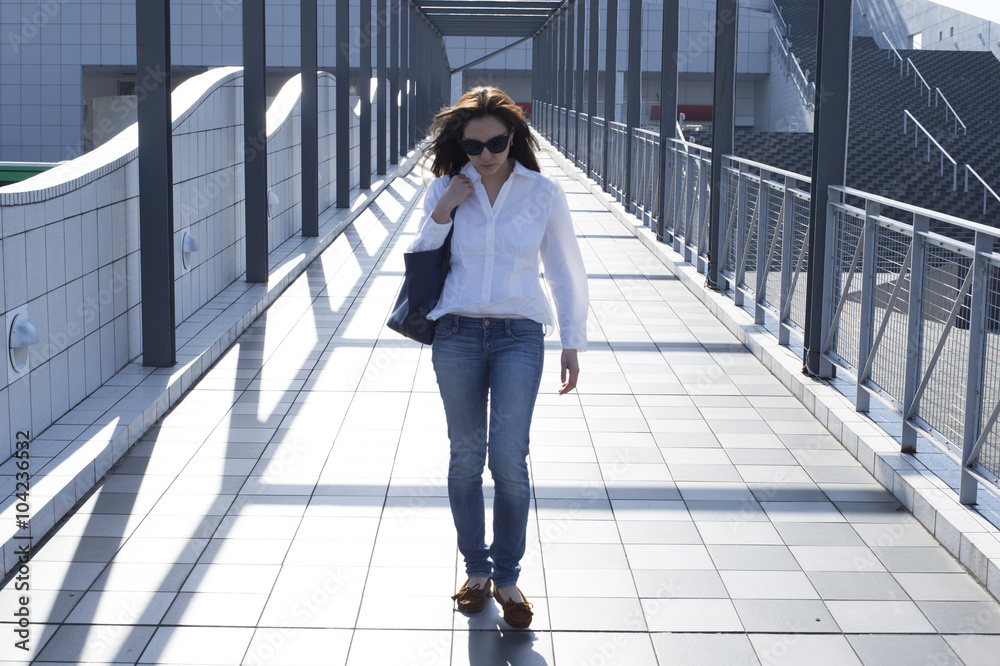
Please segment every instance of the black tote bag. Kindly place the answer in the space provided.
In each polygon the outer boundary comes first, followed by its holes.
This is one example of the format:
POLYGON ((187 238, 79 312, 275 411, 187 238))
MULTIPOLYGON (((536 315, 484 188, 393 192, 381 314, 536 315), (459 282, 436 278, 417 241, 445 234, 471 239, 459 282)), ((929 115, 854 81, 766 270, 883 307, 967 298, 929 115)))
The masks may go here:
MULTIPOLYGON (((395 305, 386 325, 391 329, 412 340, 429 345, 433 342, 435 325, 434 321, 427 319, 427 315, 436 307, 441 295, 444 283, 450 268, 451 242, 454 227, 453 225, 441 247, 433 250, 404 253, 405 272, 403 284, 397 297, 395 305)), ((457 207, 451 211, 451 218, 453 223, 457 207)))

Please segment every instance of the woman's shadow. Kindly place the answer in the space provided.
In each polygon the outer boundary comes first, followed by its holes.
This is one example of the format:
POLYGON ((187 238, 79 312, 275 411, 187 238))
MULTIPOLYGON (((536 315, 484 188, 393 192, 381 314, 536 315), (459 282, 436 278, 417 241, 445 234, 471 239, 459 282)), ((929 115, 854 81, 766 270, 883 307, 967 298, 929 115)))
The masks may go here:
POLYGON ((468 636, 468 663, 472 666, 551 666, 551 645, 544 646, 545 639, 531 629, 513 629, 504 622, 496 608, 488 608, 469 623, 468 636), (536 648, 536 643, 543 642, 541 654, 536 648))

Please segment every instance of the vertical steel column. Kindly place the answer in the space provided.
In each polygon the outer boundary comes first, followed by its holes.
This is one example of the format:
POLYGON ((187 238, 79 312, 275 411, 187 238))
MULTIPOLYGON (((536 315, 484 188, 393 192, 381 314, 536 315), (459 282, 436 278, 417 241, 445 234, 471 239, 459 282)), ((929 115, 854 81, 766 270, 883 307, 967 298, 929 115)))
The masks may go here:
POLYGON ((823 331, 828 328, 832 312, 825 294, 824 279, 829 252, 826 246, 826 213, 830 185, 845 185, 850 87, 850 71, 852 43, 852 20, 853 0, 819 0, 816 88, 818 92, 815 105, 810 218, 808 233, 808 265, 804 333, 804 372, 814 377, 832 377, 834 370, 833 365, 822 357, 823 331))
POLYGON ((170 0, 142 0, 136 15, 137 69, 142 79, 153 83, 138 100, 140 275, 142 306, 142 357, 144 366, 169 367, 176 363, 174 270, 172 136, 170 34, 170 0))
POLYGON ((565 15, 566 30, 565 90, 566 106, 566 149, 563 153, 568 156, 576 153, 576 126, 568 111, 574 108, 574 26, 572 13, 576 3, 567 4, 565 15))
POLYGON ((669 138, 676 138, 676 128, 678 88, 679 13, 680 0, 664 0, 663 7, 661 54, 659 160, 660 187, 658 193, 660 198, 659 211, 659 218, 657 222, 657 237, 662 242, 670 242, 666 229, 666 190, 668 178, 668 156, 669 138))
POLYGON ((722 274, 724 267, 720 261, 724 222, 722 218, 723 200, 723 156, 733 153, 735 114, 735 83, 736 77, 738 4, 737 0, 716 0, 713 118, 713 131, 711 177, 710 213, 708 230, 709 242, 706 282, 710 289, 725 290, 725 281, 722 274))
POLYGON ((372 161, 371 146, 372 138, 371 134, 372 122, 371 89, 371 59, 372 43, 371 0, 359 0, 360 8, 360 22, 359 44, 360 54, 359 63, 360 67, 359 76, 360 117, 359 136, 360 151, 359 158, 360 180, 360 189, 371 189, 372 161))
POLYGON ((586 133, 580 133, 579 114, 583 112, 583 91, 585 60, 586 23, 586 13, 585 0, 575 0, 575 10, 577 17, 577 59, 575 71, 576 77, 574 86, 576 94, 574 105, 578 116, 574 129, 575 141, 575 162, 578 166, 585 164, 585 143, 587 139, 586 133))
POLYGON ((317 73, 318 67, 317 0, 300 0, 301 68, 301 114, 300 118, 301 136, 301 191, 302 235, 306 237, 318 237, 318 192, 319 188, 318 151, 319 136, 318 123, 318 82, 317 73))
POLYGON ((600 0, 590 0, 590 24, 589 41, 588 102, 587 149, 587 175, 591 176, 597 172, 595 160, 601 151, 595 151, 594 140, 594 119, 597 114, 599 64, 598 66, 599 50, 600 18, 600 0))
POLYGON ((536 96, 540 89, 538 82, 538 73, 537 69, 539 46, 539 39, 538 35, 535 35, 531 42, 532 46, 532 60, 531 83, 531 97, 534 107, 534 101, 536 100, 536 96))
POLYGON ((610 189, 610 163, 608 146, 611 139, 611 130, 610 123, 615 120, 615 106, 617 59, 618 0, 607 0, 607 16, 605 74, 605 101, 604 105, 605 127, 605 136, 603 144, 600 148, 603 152, 602 176, 603 190, 607 193, 610 189))
POLYGON ((565 37, 562 15, 558 14, 555 20, 556 36, 554 70, 555 86, 554 90, 556 111, 555 120, 555 143, 558 149, 563 146, 562 117, 561 109, 565 106, 564 90, 565 86, 565 75, 564 71, 565 63, 564 49, 565 37))
POLYGON ((388 16, 386 9, 386 0, 377 0, 376 6, 375 37, 377 51, 376 58, 376 78, 377 82, 376 95, 376 130, 377 138, 376 163, 376 174, 381 175, 387 174, 387 117, 387 82, 386 41, 388 16))
POLYGON ((266 154, 266 104, 265 19, 264 0, 244 0, 243 5, 244 112, 244 158, 246 249, 246 281, 251 282, 266 282, 268 277, 268 216, 266 154))
POLYGON ((336 57, 336 88, 335 92, 336 106, 336 199, 338 208, 348 208, 350 204, 351 177, 350 142, 349 78, 350 68, 349 56, 350 52, 350 37, 349 12, 350 2, 337 2, 336 7, 336 26, 335 31, 337 44, 336 57))
POLYGON ((410 86, 408 66, 409 46, 409 24, 408 20, 409 6, 409 0, 401 0, 400 11, 400 51, 399 55, 400 61, 400 119, 399 123, 400 155, 405 156, 408 151, 408 137, 409 109, 408 98, 410 86))
POLYGON ((390 62, 389 83, 389 164, 398 164, 400 152, 399 122, 400 116, 399 96, 400 92, 400 70, 399 66, 400 54, 400 36, 399 32, 400 0, 389 0, 390 4, 389 41, 389 58, 390 62))
POLYGON ((634 213, 637 209, 632 185, 634 168, 633 133, 640 126, 642 105, 641 76, 642 14, 642 0, 629 0, 629 20, 628 43, 626 116, 625 163, 625 176, 622 191, 626 210, 634 213))

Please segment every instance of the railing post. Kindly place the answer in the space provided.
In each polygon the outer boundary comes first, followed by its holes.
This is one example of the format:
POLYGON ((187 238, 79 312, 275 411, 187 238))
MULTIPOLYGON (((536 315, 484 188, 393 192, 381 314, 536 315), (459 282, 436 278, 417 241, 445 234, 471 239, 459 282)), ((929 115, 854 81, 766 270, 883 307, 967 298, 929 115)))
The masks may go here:
POLYGON ((977 230, 975 237, 975 256, 970 270, 974 270, 970 307, 969 348, 966 358, 967 370, 963 433, 959 498, 962 504, 970 505, 976 503, 978 488, 978 481, 969 471, 969 467, 975 462, 971 457, 972 451, 980 435, 983 379, 983 349, 989 288, 988 262, 986 258, 993 250, 993 237, 977 230))
POLYGON ((578 167, 584 165, 584 151, 580 145, 586 140, 585 133, 580 132, 579 114, 583 112, 583 88, 585 59, 586 21, 586 10, 584 0, 577 0, 574 4, 577 18, 577 59, 575 75, 575 105, 577 113, 577 121, 575 129, 575 163, 578 167))
POLYGON ((909 279, 906 336, 906 350, 902 406, 903 422, 901 442, 901 451, 908 453, 916 452, 917 432, 905 417, 912 412, 915 392, 919 382, 920 350, 920 329, 922 318, 922 295, 924 266, 926 254, 926 234, 929 230, 929 218, 923 215, 914 214, 913 231, 909 279))
POLYGON ((765 173, 761 171, 757 206, 759 210, 757 217, 756 274, 754 300, 754 316, 755 324, 761 325, 765 323, 765 311, 763 303, 763 293, 769 267, 766 263, 768 255, 767 238, 769 223, 768 216, 770 193, 770 188, 765 181, 765 173))
MULTIPOLYGON (((786 312, 787 304, 791 297, 791 279, 794 268, 794 257, 793 248, 794 230, 793 226, 794 216, 794 197, 789 190, 794 186, 795 180, 786 174, 783 178, 781 217, 779 223, 782 234, 780 284, 780 292, 778 313, 786 312)), ((790 328, 785 317, 781 315, 778 322, 778 344, 788 346, 790 339, 790 328)))
POLYGON ((862 387, 860 373, 867 365, 871 351, 874 310, 873 305, 875 292, 877 287, 876 261, 877 251, 876 241, 877 225, 876 218, 882 213, 880 204, 866 200, 864 225, 861 240, 863 246, 861 280, 861 289, 858 340, 858 359, 857 364, 859 376, 856 385, 855 407, 858 412, 867 413, 870 408, 870 393, 862 387))
MULTIPOLYGON (((747 180, 744 173, 745 166, 743 162, 738 162, 737 190, 736 211, 732 229, 729 233, 736 238, 734 245, 736 251, 734 259, 737 267, 743 265, 743 257, 747 250, 743 232, 747 216, 747 180)), ((736 276, 733 291, 735 304, 741 308, 744 304, 744 294, 738 282, 740 276, 736 276)), ((723 264, 720 268, 720 272, 725 270, 723 258, 728 249, 720 246, 720 260, 723 264)), ((728 218, 724 221, 728 224, 728 218)), ((726 230, 722 230, 723 235, 726 230)))

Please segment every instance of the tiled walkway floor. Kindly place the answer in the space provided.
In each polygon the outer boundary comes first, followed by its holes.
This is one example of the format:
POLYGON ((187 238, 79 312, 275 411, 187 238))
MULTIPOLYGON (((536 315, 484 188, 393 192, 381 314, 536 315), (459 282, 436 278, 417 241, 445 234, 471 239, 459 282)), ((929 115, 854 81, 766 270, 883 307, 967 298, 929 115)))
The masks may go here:
MULTIPOLYGON (((545 167, 567 187, 591 280, 591 350, 581 357, 580 391, 559 397, 558 341, 549 339, 546 374, 533 427, 531 465, 535 495, 521 587, 536 607, 532 631, 510 631, 492 603, 476 617, 455 613, 449 597, 463 580, 446 498, 447 437, 428 350, 405 342, 382 327, 401 278, 402 253, 417 225, 412 212, 423 187, 417 175, 396 182, 263 316, 38 551, 31 564, 32 653, 42 663, 274 664, 598 666, 604 664, 995 664, 1000 648, 1000 606, 950 557, 640 243, 576 183, 563 178, 546 158, 545 167)), ((23 664, 6 612, 0 658, 23 664)), ((0 608, 14 608, 15 589, 0 591, 0 608)))

